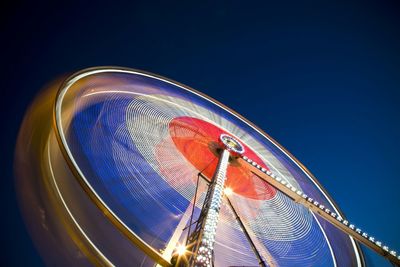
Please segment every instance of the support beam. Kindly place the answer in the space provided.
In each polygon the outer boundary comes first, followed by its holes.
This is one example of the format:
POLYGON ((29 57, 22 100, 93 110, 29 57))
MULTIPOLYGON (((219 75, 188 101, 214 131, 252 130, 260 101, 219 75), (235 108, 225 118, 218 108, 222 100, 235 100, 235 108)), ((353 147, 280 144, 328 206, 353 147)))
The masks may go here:
POLYGON ((219 216, 219 212, 221 205, 224 185, 226 178, 226 173, 230 154, 229 150, 224 149, 221 153, 218 165, 211 183, 200 215, 195 229, 188 239, 187 242, 188 242, 187 246, 192 253, 189 259, 189 266, 202 266, 207 267, 213 265, 213 252, 215 237, 219 216))
POLYGON ((259 266, 262 267, 267 267, 262 257, 251 238, 244 224, 236 211, 233 206, 228 196, 225 196, 227 200, 227 202, 229 206, 233 212, 235 216, 235 217, 244 233, 251 247, 259 262, 259 266))
POLYGON ((294 201, 304 206, 308 209, 326 220, 340 230, 376 252, 389 260, 398 266, 400 266, 400 257, 394 250, 390 250, 388 246, 383 245, 382 242, 375 240, 375 238, 369 235, 353 225, 339 215, 325 207, 321 204, 290 184, 282 178, 277 176, 270 171, 263 168, 258 164, 252 160, 246 157, 237 159, 239 163, 248 168, 257 176, 264 181, 271 185, 294 201))
MULTIPOLYGON (((196 201, 195 197, 194 199, 190 202, 194 204, 189 205, 183 214, 181 219, 178 224, 164 251, 161 255, 166 259, 170 259, 175 249, 177 248, 179 239, 185 227, 190 219, 192 212, 192 205, 195 205, 196 201)), ((157 267, 162 267, 158 263, 157 267)))

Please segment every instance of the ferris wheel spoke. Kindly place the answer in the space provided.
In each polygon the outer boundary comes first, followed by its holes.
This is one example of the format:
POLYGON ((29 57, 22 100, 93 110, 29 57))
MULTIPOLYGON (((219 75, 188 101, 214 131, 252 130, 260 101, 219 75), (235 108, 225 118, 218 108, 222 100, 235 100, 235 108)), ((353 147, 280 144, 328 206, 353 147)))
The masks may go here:
POLYGON ((281 192, 294 201, 304 206, 308 209, 317 214, 333 225, 338 229, 347 234, 389 260, 400 267, 400 257, 395 250, 391 250, 388 246, 377 240, 339 215, 331 211, 319 202, 308 196, 303 192, 296 188, 286 181, 265 168, 261 167, 261 165, 249 158, 244 156, 237 160, 242 164, 247 164, 253 174, 274 187, 281 192))

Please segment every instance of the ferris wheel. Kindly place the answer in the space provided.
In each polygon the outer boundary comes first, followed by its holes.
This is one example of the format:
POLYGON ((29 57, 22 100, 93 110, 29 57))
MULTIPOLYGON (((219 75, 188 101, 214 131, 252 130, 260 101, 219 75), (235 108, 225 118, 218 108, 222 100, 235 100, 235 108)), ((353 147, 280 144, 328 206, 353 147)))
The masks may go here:
POLYGON ((34 103, 22 127, 18 143, 16 164, 22 168, 17 174, 23 213, 30 224, 30 231, 47 263, 111 266, 365 266, 359 243, 363 244, 385 257, 395 264, 399 264, 400 258, 395 251, 349 222, 339 208, 317 180, 297 159, 263 131, 241 116, 217 101, 189 87, 160 76, 137 70, 115 67, 102 67, 84 70, 53 86, 34 103))

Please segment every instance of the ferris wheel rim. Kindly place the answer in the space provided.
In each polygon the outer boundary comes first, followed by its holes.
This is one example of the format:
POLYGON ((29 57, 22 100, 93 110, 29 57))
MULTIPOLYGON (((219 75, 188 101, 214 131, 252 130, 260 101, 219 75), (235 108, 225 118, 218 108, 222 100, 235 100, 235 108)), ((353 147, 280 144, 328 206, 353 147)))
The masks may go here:
MULTIPOLYGON (((228 107, 211 97, 191 87, 160 75, 138 69, 115 66, 101 66, 83 69, 68 76, 60 86, 56 94, 53 105, 53 129, 62 154, 67 163, 70 170, 88 196, 93 202, 103 213, 108 220, 127 238, 136 245, 148 256, 163 266, 171 266, 169 259, 164 258, 162 254, 157 251, 150 245, 142 239, 120 219, 97 193, 80 169, 78 165, 73 158, 72 153, 69 148, 62 128, 61 117, 61 106, 64 95, 73 84, 80 79, 92 75, 102 73, 124 73, 144 76, 162 81, 179 87, 204 99, 213 104, 218 106, 248 125, 259 133, 293 161, 327 199, 338 214, 344 217, 344 214, 334 200, 318 180, 300 161, 278 142, 256 125, 232 109, 228 107)), ((365 259, 359 244, 349 235, 359 267, 360 266, 365 266, 365 259)))

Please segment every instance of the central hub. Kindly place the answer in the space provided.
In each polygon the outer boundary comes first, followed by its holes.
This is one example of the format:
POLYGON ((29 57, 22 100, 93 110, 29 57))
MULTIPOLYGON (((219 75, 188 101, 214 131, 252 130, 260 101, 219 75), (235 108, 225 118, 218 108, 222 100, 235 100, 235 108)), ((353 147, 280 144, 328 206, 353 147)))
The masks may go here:
POLYGON ((227 150, 228 150, 235 153, 240 154, 244 153, 245 150, 243 145, 237 140, 231 136, 227 134, 221 134, 220 137, 220 139, 225 146, 227 150))
MULTIPOLYGON (((182 116, 173 119, 169 124, 169 129, 170 137, 179 152, 185 157, 186 161, 211 181, 216 170, 218 161, 215 158, 219 158, 224 150, 228 150, 230 154, 227 175, 226 186, 232 189, 234 193, 243 197, 260 200, 267 200, 275 197, 276 189, 256 177, 247 166, 247 164, 242 165, 237 158, 240 156, 245 156, 252 159, 260 164, 264 169, 269 170, 268 166, 262 160, 254 151, 238 138, 219 127, 206 121, 196 118, 186 116, 182 116)), ((156 155, 162 169, 160 169, 164 177, 168 177, 169 181, 174 184, 179 183, 173 179, 176 179, 177 171, 174 164, 160 164, 169 160, 173 160, 169 151, 170 146, 163 142, 158 146, 156 155)), ((191 182, 196 183, 196 176, 193 177, 191 182)))

